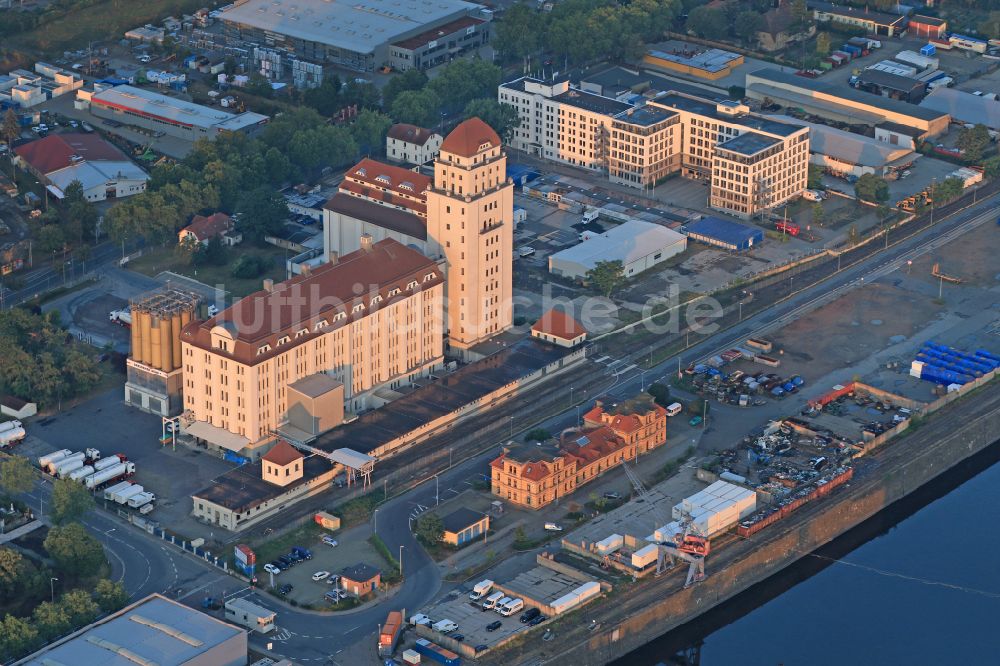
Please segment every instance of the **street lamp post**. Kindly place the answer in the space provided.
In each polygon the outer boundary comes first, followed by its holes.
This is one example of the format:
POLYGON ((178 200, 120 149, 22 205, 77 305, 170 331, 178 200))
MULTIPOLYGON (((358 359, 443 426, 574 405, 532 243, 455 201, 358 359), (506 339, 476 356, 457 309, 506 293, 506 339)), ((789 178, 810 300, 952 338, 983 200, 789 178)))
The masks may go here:
POLYGON ((373 534, 377 534, 377 517, 378 509, 376 508, 373 513, 373 522, 374 520, 373 529, 373 534))
POLYGON ((511 440, 513 437, 513 425, 514 417, 512 414, 509 418, 510 422, 510 434, 511 440))
POLYGON ((55 577, 50 577, 50 590, 51 602, 54 603, 54 582, 58 581, 59 579, 55 577))
POLYGON ((400 545, 399 550, 399 571, 401 577, 403 574, 403 553, 404 545, 400 545))
POLYGON ((440 505, 439 504, 439 476, 435 474, 435 492, 436 506, 440 505))

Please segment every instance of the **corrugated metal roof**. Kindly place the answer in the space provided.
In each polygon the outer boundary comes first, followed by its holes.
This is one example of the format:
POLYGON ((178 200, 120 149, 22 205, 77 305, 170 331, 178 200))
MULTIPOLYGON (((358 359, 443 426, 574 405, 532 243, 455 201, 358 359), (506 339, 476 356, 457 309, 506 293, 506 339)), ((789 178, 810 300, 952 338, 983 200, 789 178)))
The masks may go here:
POLYGON ((744 246, 749 239, 759 243, 763 238, 763 230, 714 217, 706 217, 685 226, 688 234, 696 234, 716 239, 737 246, 744 246))
POLYGON ((569 248, 553 254, 550 258, 557 262, 572 262, 591 269, 600 261, 610 261, 619 260, 627 265, 662 248, 671 246, 684 241, 683 235, 661 225, 637 220, 631 220, 569 248))

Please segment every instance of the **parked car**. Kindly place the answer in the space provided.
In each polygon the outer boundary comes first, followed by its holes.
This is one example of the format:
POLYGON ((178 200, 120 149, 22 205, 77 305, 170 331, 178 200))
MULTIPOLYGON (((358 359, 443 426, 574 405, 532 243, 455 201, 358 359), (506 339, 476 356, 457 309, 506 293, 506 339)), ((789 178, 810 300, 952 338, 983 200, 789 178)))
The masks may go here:
POLYGON ((269 573, 273 575, 279 575, 282 570, 273 564, 269 563, 264 565, 264 570, 269 573))
POLYGON ((279 587, 278 592, 279 596, 284 596, 291 592, 293 588, 293 584, 287 583, 279 587))
POLYGON ((484 651, 488 649, 488 646, 485 644, 478 644, 480 645, 476 645, 474 649, 476 653, 478 653, 484 651))
POLYGON ((694 426, 692 427, 697 426, 701 424, 703 420, 701 416, 695 416, 689 420, 689 425, 694 426))
POLYGON ((322 581, 330 576, 330 572, 326 571, 316 571, 312 576, 312 581, 322 581))
POLYGON ((522 258, 526 258, 531 256, 535 254, 535 249, 529 246, 525 246, 518 250, 518 255, 522 258))
POLYGON ((497 621, 492 622, 485 627, 488 632, 492 632, 502 627, 502 622, 499 620, 495 620, 497 621))
POLYGON ((546 522, 543 528, 548 531, 560 532, 564 530, 560 525, 550 522, 546 522))
POLYGON ((460 642, 464 641, 464 635, 460 633, 456 633, 458 634, 450 634, 449 637, 456 641, 460 642))
POLYGON ((536 626, 541 623, 547 620, 547 616, 539 614, 528 622, 528 626, 536 626))
POLYGON ((527 610, 519 616, 519 621, 526 624, 537 617, 542 614, 538 608, 534 607, 527 610))
POLYGON ((297 563, 295 559, 287 555, 282 555, 277 558, 277 561, 281 563, 286 565, 286 567, 290 567, 297 563))
POLYGON ((603 493, 603 498, 609 500, 618 500, 622 498, 621 492, 614 491, 611 491, 603 493))
POLYGON ((280 560, 273 560, 270 564, 274 567, 278 569, 279 571, 283 571, 289 568, 289 565, 284 562, 280 560))
POLYGON ((322 538, 322 542, 327 545, 333 547, 338 546, 338 541, 328 535, 324 535, 322 538))

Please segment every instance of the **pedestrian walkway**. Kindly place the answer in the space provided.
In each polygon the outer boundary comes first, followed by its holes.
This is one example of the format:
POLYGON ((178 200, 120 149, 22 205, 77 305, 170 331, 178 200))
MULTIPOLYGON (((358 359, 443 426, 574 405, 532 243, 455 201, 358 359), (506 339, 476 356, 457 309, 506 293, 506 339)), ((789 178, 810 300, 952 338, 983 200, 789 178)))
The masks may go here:
POLYGON ((44 524, 42 520, 34 520, 15 529, 0 535, 0 544, 4 544, 17 539, 43 526, 44 524))

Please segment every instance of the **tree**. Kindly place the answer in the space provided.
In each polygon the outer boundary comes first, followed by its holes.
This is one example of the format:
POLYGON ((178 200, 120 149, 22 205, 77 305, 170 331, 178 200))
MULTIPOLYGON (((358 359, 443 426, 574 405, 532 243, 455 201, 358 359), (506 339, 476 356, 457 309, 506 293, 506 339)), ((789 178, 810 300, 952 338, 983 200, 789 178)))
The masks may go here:
POLYGON ((883 204, 887 202, 889 198, 889 192, 888 185, 885 180, 867 172, 859 178, 855 184, 855 195, 859 200, 877 204, 883 204))
POLYGON ((274 91, 269 80, 258 72, 250 73, 249 79, 245 87, 246 92, 259 97, 270 98, 274 97, 274 91))
POLYGON ((727 32, 727 22, 724 14, 719 10, 704 6, 700 6, 692 10, 689 14, 686 25, 688 32, 693 33, 700 37, 719 38, 724 36, 727 32))
POLYGON ((428 83, 428 78, 425 73, 417 69, 409 69, 393 77, 382 90, 383 107, 389 109, 399 94, 406 91, 418 91, 423 89, 428 83))
POLYGON ((10 548, 2 547, 0 551, 0 597, 5 603, 14 598, 21 586, 27 567, 27 563, 21 553, 10 548))
POLYGON ((611 261, 600 261, 591 269, 586 272, 586 281, 600 290, 606 297, 610 298, 611 294, 625 282, 623 261, 619 260, 611 261))
POLYGON ((852 224, 848 230, 848 236, 847 240, 849 245, 853 246, 857 244, 859 240, 859 233, 856 225, 852 224))
POLYGON ((829 55, 831 47, 831 39, 829 34, 825 32, 819 32, 816 37, 816 45, 815 50, 817 55, 824 57, 829 55))
POLYGON ((260 257, 251 255, 243 255, 236 260, 231 269, 231 275, 236 278, 243 279, 251 279, 256 278, 263 274, 268 268, 267 261, 260 257))
POLYGON ((351 80, 344 87, 342 91, 342 96, 344 100, 345 106, 357 105, 359 110, 366 109, 370 109, 374 110, 380 108, 381 104, 381 95, 377 87, 371 82, 355 80, 351 80))
POLYGON ((115 582, 106 579, 102 579, 96 584, 94 592, 94 598, 101 610, 107 613, 111 613, 121 609, 125 606, 128 600, 128 595, 121 582, 115 582))
POLYGON ((208 265, 221 266, 226 264, 228 260, 228 254, 220 236, 213 236, 196 256, 195 261, 201 265, 208 265))
POLYGON ((315 109, 324 116, 332 116, 343 108, 345 104, 341 94, 342 82, 338 76, 332 75, 323 79, 319 86, 306 90, 303 94, 303 103, 315 109))
POLYGON ((812 18, 812 15, 806 4, 806 0, 791 0, 790 7, 790 11, 794 21, 795 28, 800 31, 807 27, 812 18))
POLYGON ((512 59, 524 59, 538 51, 541 45, 542 38, 545 21, 542 14, 525 2, 521 1, 514 4, 507 9, 501 20, 494 23, 494 36, 492 42, 494 46, 504 57, 512 59))
POLYGON ((178 242, 174 249, 175 256, 180 260, 189 265, 193 265, 197 263, 197 257, 202 250, 201 243, 191 235, 186 235, 183 239, 178 242))
POLYGON ((78 589, 65 593, 59 600, 59 604, 69 619, 70 623, 73 627, 78 627, 91 623, 101 610, 88 591, 82 589, 78 589))
POLYGON ((934 185, 932 189, 932 196, 935 204, 940 205, 951 201, 961 196, 964 190, 964 185, 962 180, 958 178, 950 177, 934 185))
POLYGON ((30 491, 34 487, 35 473, 27 458, 15 455, 4 458, 0 463, 0 486, 7 494, 16 495, 30 491))
POLYGON ((51 224, 42 227, 37 231, 35 246, 40 253, 47 255, 63 250, 66 244, 66 239, 63 229, 57 225, 51 224))
POLYGON ((243 231, 258 241, 262 241, 265 236, 281 230, 288 215, 287 201, 281 196, 268 188, 258 188, 246 194, 241 200, 237 210, 241 216, 241 225, 243 231))
POLYGON ((434 92, 426 89, 418 91, 402 91, 395 98, 390 109, 390 114, 397 122, 408 123, 427 128, 432 128, 438 124, 439 118, 440 101, 434 92))
POLYGON ((501 82, 501 68, 482 59, 459 59, 453 61, 443 68, 436 77, 427 84, 424 91, 432 91, 436 97, 443 112, 450 113, 461 112, 471 100, 479 98, 496 98, 497 88, 501 82))
POLYGON ((365 108, 351 125, 350 130, 354 140, 362 154, 380 154, 384 149, 387 133, 392 124, 392 119, 386 114, 365 108))
POLYGON ((30 621, 12 616, 7 614, 0 623, 0 656, 12 659, 28 653, 37 643, 39 636, 38 630, 30 621))
POLYGON ((47 642, 68 632, 72 627, 68 612, 59 604, 46 601, 38 605, 32 614, 32 623, 37 629, 40 637, 47 642))
POLYGON ((823 173, 823 169, 821 166, 814 164, 809 164, 808 168, 807 189, 822 189, 822 184, 821 180, 823 173))
POLYGON ((436 545, 442 540, 444 528, 441 518, 435 513, 429 513, 418 519, 415 531, 418 538, 424 543, 428 545, 436 545))
POLYGON ((755 11, 745 10, 736 14, 733 26, 733 31, 735 36, 741 39, 744 44, 749 44, 753 42, 761 28, 762 20, 761 15, 755 11))
POLYGON ((957 143, 957 147, 964 151, 963 158, 966 162, 975 163, 981 161, 986 150, 989 146, 991 141, 988 129, 982 124, 977 124, 970 128, 964 128, 960 131, 957 143))
POLYGON ((811 205, 812 221, 813 224, 819 226, 823 225, 825 213, 822 205, 820 202, 816 202, 811 205))
POLYGON ((478 98, 470 101, 466 106, 463 114, 465 118, 478 117, 494 129, 505 143, 509 143, 516 128, 520 126, 521 120, 517 110, 514 106, 499 102, 495 99, 489 98, 478 98))
MULTIPOLYGON (((64 526, 59 526, 51 528, 43 544, 45 549, 57 564, 61 570, 71 575, 86 577, 95 574, 106 561, 105 555, 100 542, 90 535, 80 523, 71 523, 64 526)), ((75 485, 80 486, 71 481, 75 485)))
POLYGON ((525 434, 525 441, 544 441, 550 439, 552 436, 550 432, 543 428, 535 428, 525 434))
POLYGON ((8 108, 4 116, 2 127, 0 133, 8 146, 13 147, 13 143, 19 138, 21 129, 17 116, 12 108, 8 108))
POLYGON ((667 385, 659 382, 654 382, 649 387, 647 391, 653 398, 656 404, 662 407, 667 407, 670 403, 670 390, 667 385))
POLYGON ((77 520, 93 508, 93 500, 90 494, 83 485, 68 478, 54 480, 51 502, 52 507, 51 511, 53 520, 57 524, 65 524, 77 520))

